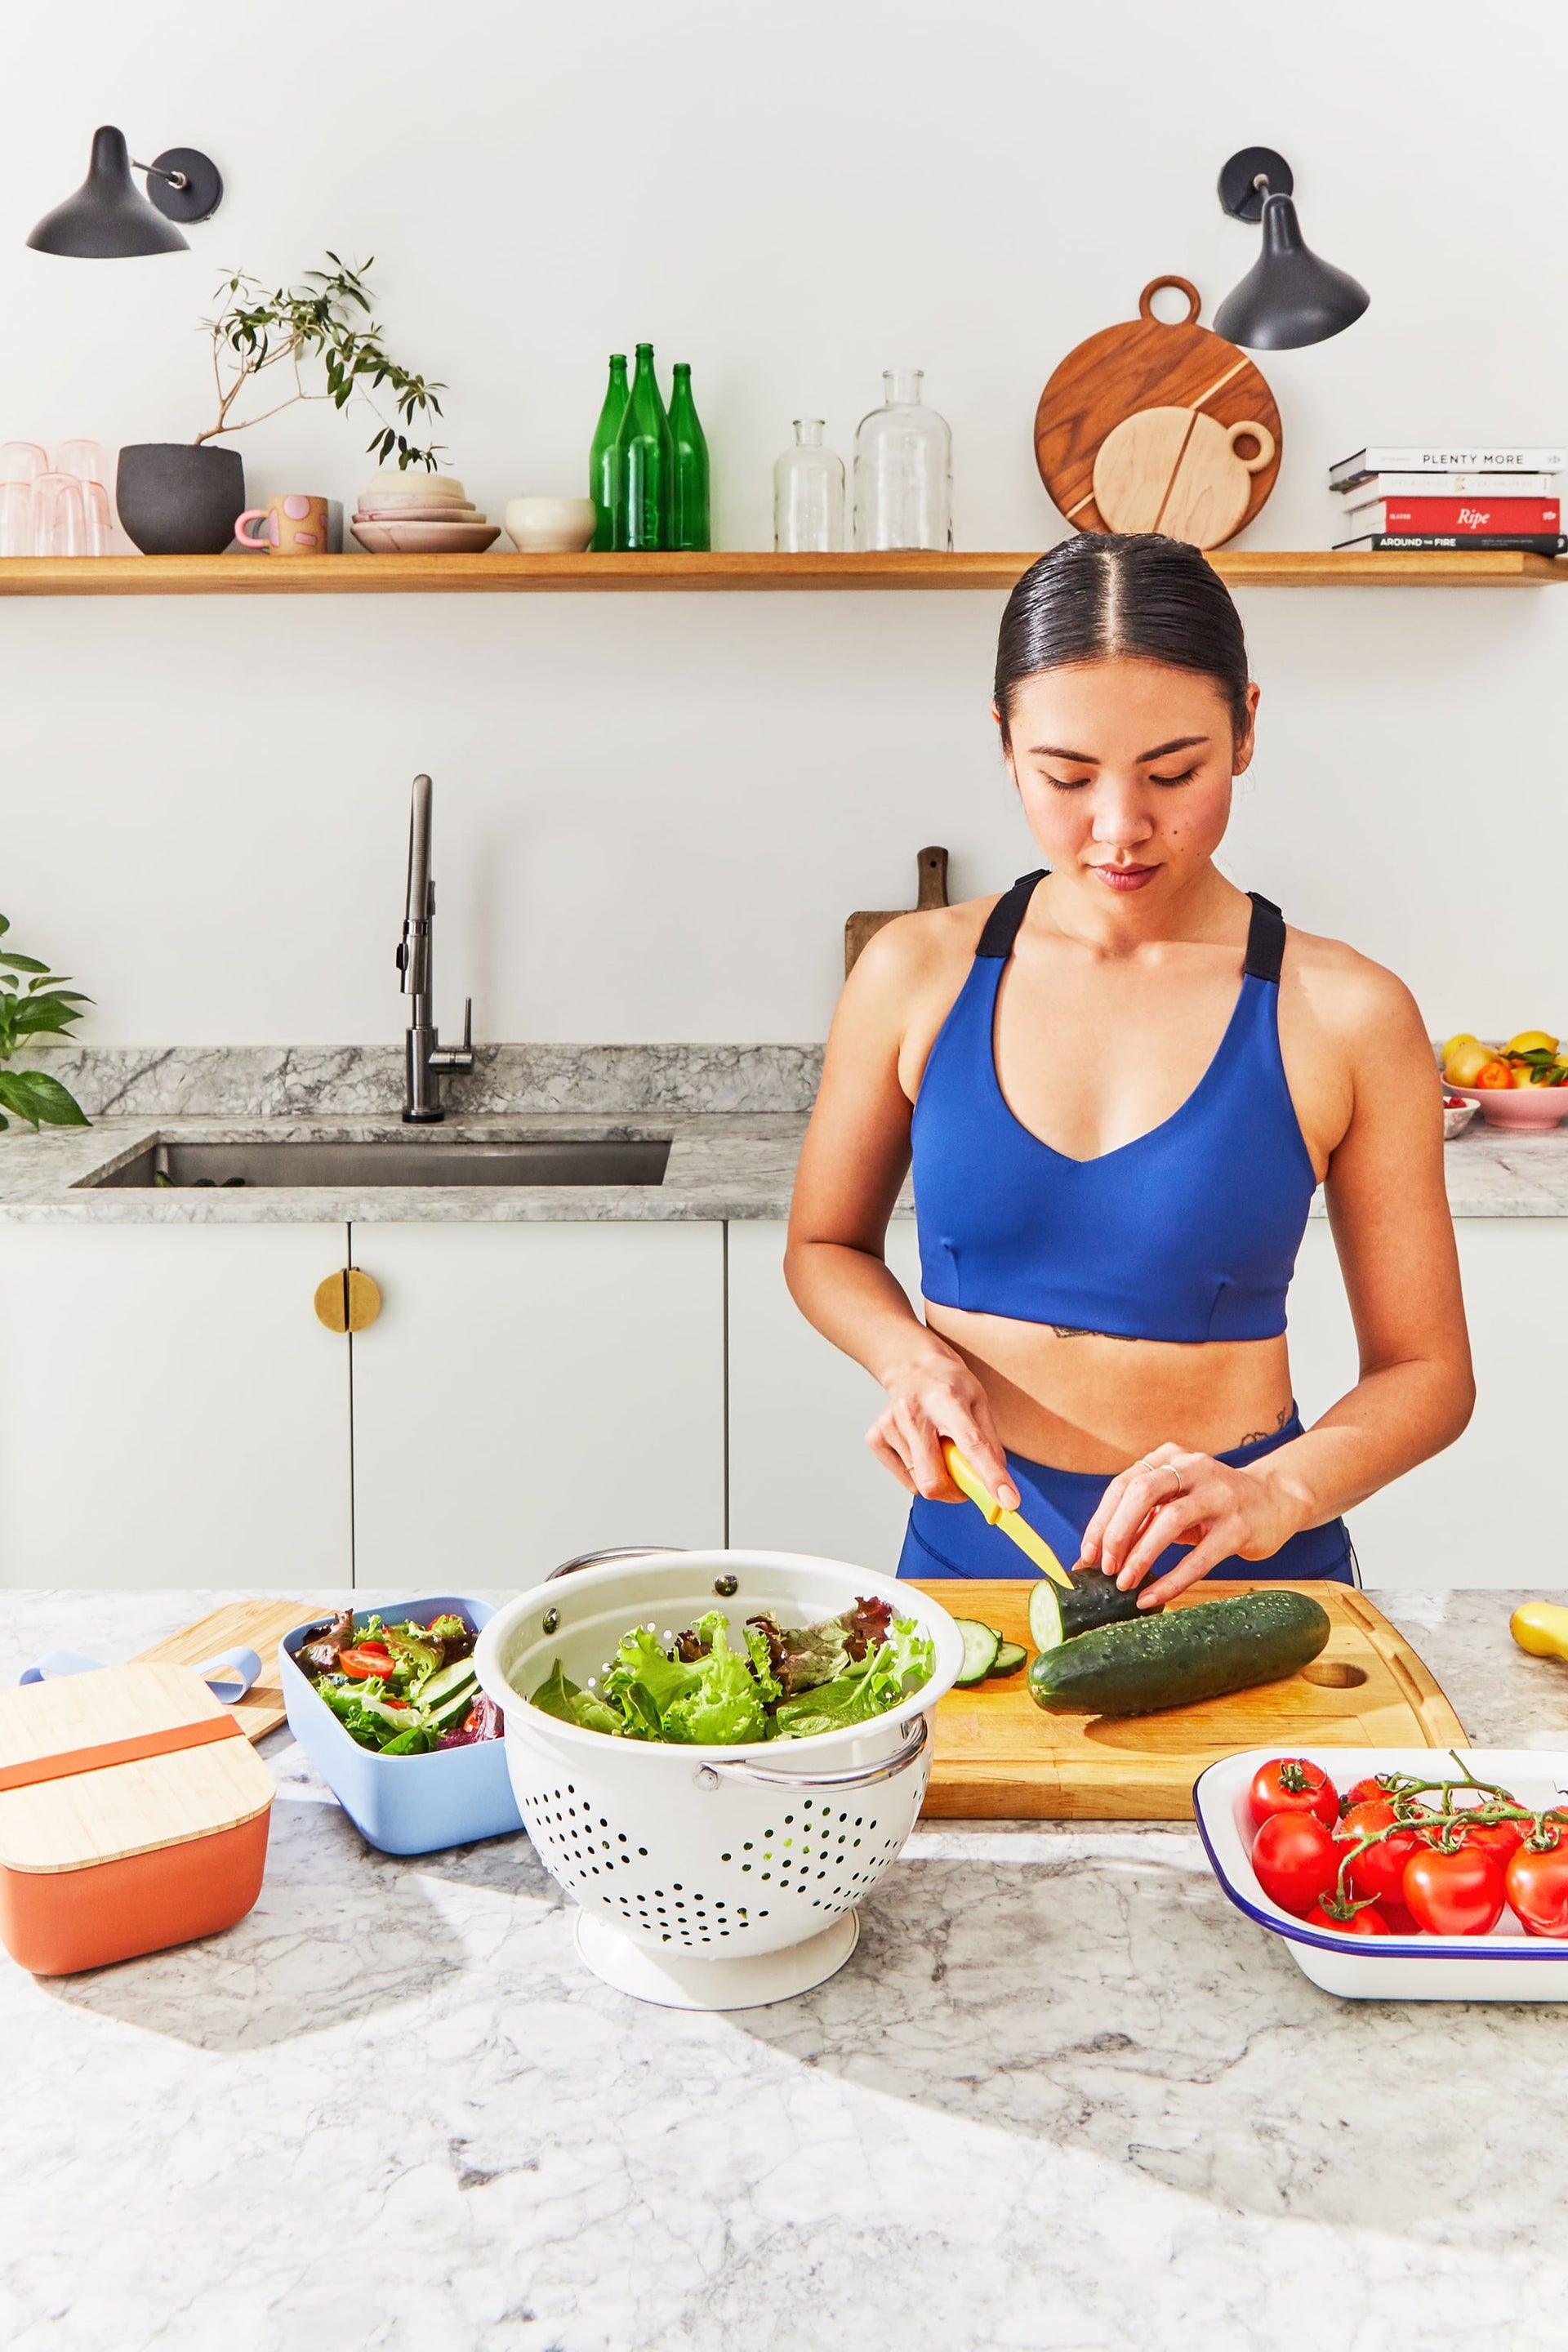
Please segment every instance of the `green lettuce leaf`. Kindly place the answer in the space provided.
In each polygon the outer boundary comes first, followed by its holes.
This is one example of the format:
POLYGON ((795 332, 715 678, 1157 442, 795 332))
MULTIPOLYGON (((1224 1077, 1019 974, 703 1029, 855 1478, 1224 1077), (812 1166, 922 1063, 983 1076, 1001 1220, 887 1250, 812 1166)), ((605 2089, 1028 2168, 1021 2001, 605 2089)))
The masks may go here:
POLYGON ((838 1676, 783 1703, 774 1713, 775 1737, 801 1738, 865 1721, 894 1709, 909 1693, 929 1679, 934 1668, 934 1644, 913 1618, 893 1620, 887 1639, 863 1660, 848 1664, 838 1676))
POLYGON ((531 1704, 557 1718, 582 1727, 618 1737, 624 1726, 615 1712, 594 1694, 584 1690, 566 1678, 560 1660, 555 1660, 551 1675, 531 1696, 531 1704))
POLYGON ((718 1615, 700 1621, 699 1631, 710 1630, 710 1647, 706 1657, 682 1669, 691 1678, 686 1690, 664 1709, 662 1738, 682 1744, 725 1745, 763 1740, 769 1737, 768 1718, 764 1716, 762 1689, 751 1667, 749 1651, 731 1652, 726 1621, 718 1615))

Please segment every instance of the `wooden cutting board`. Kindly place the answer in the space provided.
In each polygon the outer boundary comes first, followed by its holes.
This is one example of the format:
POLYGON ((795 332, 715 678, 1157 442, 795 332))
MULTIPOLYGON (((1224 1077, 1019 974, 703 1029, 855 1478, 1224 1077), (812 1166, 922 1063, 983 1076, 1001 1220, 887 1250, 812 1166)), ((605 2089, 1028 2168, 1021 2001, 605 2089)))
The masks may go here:
POLYGON ((1047 491, 1062 514, 1080 530, 1158 529, 1209 547, 1232 536, 1256 516, 1275 485, 1282 450, 1282 426, 1273 396, 1261 373, 1242 350, 1197 323, 1202 299, 1189 280, 1170 275, 1152 280, 1140 296, 1139 319, 1103 330, 1071 351, 1052 373, 1040 397, 1035 425, 1037 462, 1047 491), (1186 295, 1190 316, 1179 323, 1162 322, 1152 311, 1152 296, 1167 286, 1186 295), (1114 508, 1114 520, 1097 504, 1097 482, 1114 508), (1248 422, 1262 429, 1250 442, 1237 433, 1248 422))
MULTIPOLYGON (((243 1646, 256 1650, 263 1662, 256 1683, 234 1706, 226 1709, 241 1725, 247 1738, 256 1742, 286 1722, 286 1712, 277 1656, 278 1644, 285 1634, 311 1617, 309 1604, 285 1600, 246 1600, 219 1608, 139 1654, 133 1663, 174 1663, 193 1667, 227 1650, 243 1646)), ((317 1612, 323 1620, 331 1612, 317 1612)))
MULTIPOLYGON (((1258 1746, 1445 1747, 1467 1744, 1464 1727, 1426 1666, 1363 1592, 1331 1583, 1299 1586, 1328 1610, 1333 1630, 1319 1660, 1285 1681, 1184 1708, 1131 1719, 1048 1715, 1027 1696, 1026 1665, 1015 1676, 951 1692, 936 1707, 932 1775, 924 1807, 925 1817, 1190 1819, 1191 1787, 1198 1773, 1216 1758, 1258 1746)), ((1031 1580, 990 1581, 942 1580, 921 1587, 952 1612, 978 1618, 1034 1652, 1026 1625, 1031 1580)), ((1183 1594, 1175 1607, 1279 1586, 1227 1582, 1183 1594)))
MULTIPOLYGON (((945 907, 948 903, 947 889, 948 850, 933 845, 921 850, 917 857, 917 912, 945 907)), ((857 910, 847 919, 845 929, 845 970, 847 977, 871 935, 908 909, 857 910)))

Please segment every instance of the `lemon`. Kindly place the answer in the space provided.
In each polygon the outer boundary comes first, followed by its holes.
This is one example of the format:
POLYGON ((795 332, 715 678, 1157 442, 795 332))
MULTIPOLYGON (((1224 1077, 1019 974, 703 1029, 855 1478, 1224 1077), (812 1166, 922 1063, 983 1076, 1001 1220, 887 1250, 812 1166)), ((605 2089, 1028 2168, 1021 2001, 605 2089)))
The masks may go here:
POLYGON ((1445 1067, 1458 1048, 1478 1045, 1480 1041, 1471 1033, 1457 1033, 1445 1042, 1441 1050, 1440 1059, 1445 1067))
POLYGON ((1503 1051, 1508 1055, 1542 1052, 1553 1055, 1557 1054, 1560 1041, 1557 1037, 1539 1030, 1520 1033, 1510 1040, 1503 1051))
POLYGON ((1493 1059, 1491 1049, 1476 1040, 1450 1041, 1444 1053, 1444 1074, 1450 1084, 1464 1087, 1475 1087, 1480 1070, 1493 1059))

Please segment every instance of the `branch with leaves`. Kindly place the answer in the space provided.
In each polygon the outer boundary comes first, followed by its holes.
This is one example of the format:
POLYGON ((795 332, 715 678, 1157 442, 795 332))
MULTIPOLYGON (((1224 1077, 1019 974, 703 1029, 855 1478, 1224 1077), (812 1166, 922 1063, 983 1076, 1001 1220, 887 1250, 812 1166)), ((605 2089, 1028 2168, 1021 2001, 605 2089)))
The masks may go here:
MULTIPOLYGON (((7 1062, 29 1038, 67 1034, 90 999, 63 984, 68 976, 53 974, 47 964, 0 945, 0 1063, 7 1062)), ((41 1123, 64 1126, 86 1126, 91 1123, 67 1088, 55 1077, 39 1071, 10 1071, 0 1067, 0 1130, 9 1127, 7 1110, 37 1130, 41 1123)), ((0 915, 0 942, 10 929, 8 920, 0 915)))
POLYGON ((218 406, 216 423, 196 436, 197 446, 259 422, 299 402, 327 398, 341 411, 357 394, 378 417, 378 429, 366 448, 384 464, 395 457, 400 470, 416 465, 436 471, 441 446, 427 439, 432 422, 442 414, 438 395, 447 386, 406 371, 385 352, 382 328, 374 319, 364 276, 374 259, 352 268, 329 249, 330 272, 308 272, 302 286, 270 289, 245 273, 232 273, 216 290, 223 308, 218 317, 203 322, 210 336, 218 406), (281 368, 295 388, 258 415, 241 416, 235 413, 247 389, 270 371, 281 368), (319 361, 324 374, 324 390, 307 390, 303 368, 319 361), (371 395, 385 392, 394 402, 397 423, 387 424, 371 395), (417 424, 423 438, 412 440, 417 424))

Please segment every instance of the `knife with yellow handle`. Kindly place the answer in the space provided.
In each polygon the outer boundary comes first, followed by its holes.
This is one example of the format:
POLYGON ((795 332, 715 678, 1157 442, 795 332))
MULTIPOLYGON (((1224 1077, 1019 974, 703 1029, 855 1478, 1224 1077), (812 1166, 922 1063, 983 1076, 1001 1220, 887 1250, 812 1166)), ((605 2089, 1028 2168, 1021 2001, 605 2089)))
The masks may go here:
POLYGON ((1043 1573, 1065 1589, 1072 1590, 1071 1580, 1050 1547, 1016 1511, 1003 1509, 974 1469, 952 1441, 943 1440, 941 1448, 949 1475, 968 1498, 979 1508, 985 1519, 1007 1536, 1043 1573))
POLYGON ((1510 1631, 1517 1645, 1534 1656, 1555 1656, 1568 1661, 1568 1608, 1545 1602, 1527 1602, 1515 1611, 1510 1619, 1510 1631))

